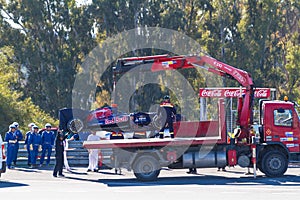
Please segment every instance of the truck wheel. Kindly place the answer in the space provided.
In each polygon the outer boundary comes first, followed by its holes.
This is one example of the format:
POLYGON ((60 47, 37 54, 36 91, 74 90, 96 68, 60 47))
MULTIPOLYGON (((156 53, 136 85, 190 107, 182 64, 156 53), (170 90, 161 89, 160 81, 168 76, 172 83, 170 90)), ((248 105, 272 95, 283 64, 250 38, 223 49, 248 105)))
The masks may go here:
POLYGON ((145 155, 140 157, 139 157, 134 164, 133 168, 134 174, 138 180, 145 181, 151 181, 156 180, 160 172, 160 165, 156 158, 150 155, 145 155))
POLYGON ((277 150, 273 150, 266 153, 262 158, 262 168, 261 170, 266 176, 271 177, 278 177, 283 175, 286 171, 288 167, 288 160, 286 156, 283 152, 277 150))

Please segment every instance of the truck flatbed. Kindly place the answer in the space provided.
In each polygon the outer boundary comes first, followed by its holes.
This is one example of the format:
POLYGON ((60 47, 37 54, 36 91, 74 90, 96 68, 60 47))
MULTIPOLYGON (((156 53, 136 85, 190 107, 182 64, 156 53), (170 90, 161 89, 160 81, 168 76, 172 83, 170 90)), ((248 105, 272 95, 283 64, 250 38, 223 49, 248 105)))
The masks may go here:
POLYGON ((163 147, 168 145, 169 146, 183 146, 187 145, 189 146, 193 145, 208 144, 206 145, 217 144, 226 143, 226 141, 227 140, 221 139, 225 137, 218 136, 214 136, 216 137, 195 137, 189 138, 185 137, 169 138, 160 139, 158 138, 136 139, 120 139, 110 140, 90 141, 86 141, 83 143, 83 147, 89 149, 94 149, 115 148, 129 148, 142 147, 140 148, 147 147, 163 147))

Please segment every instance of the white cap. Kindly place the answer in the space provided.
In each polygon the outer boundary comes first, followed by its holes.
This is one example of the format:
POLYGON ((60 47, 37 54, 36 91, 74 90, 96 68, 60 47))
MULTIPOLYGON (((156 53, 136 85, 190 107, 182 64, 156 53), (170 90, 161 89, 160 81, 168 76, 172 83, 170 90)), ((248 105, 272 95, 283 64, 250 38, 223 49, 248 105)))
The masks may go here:
POLYGON ((16 127, 14 124, 11 124, 10 126, 9 124, 9 129, 13 128, 17 128, 16 127))
POLYGON ((40 128, 36 125, 33 125, 32 128, 33 129, 37 129, 40 128))
POLYGON ((31 128, 32 127, 36 124, 33 123, 29 123, 28 126, 29 127, 31 128))
POLYGON ((13 125, 17 127, 19 126, 18 122, 13 122, 13 125))
POLYGON ((50 123, 46 123, 45 126, 45 128, 50 127, 52 127, 50 123))

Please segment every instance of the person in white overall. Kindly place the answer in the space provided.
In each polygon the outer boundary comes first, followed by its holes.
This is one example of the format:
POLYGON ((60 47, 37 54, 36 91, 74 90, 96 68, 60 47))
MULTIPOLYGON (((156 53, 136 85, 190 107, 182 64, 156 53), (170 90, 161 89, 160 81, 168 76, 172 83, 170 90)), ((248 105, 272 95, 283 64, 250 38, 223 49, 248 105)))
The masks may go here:
MULTIPOLYGON (((88 172, 92 171, 97 172, 98 170, 98 158, 99 150, 97 149, 88 149, 89 155, 89 164, 87 172, 88 170, 88 172)), ((96 133, 95 131, 91 131, 91 134, 88 136, 87 141, 99 141, 100 139, 100 138, 96 133)))

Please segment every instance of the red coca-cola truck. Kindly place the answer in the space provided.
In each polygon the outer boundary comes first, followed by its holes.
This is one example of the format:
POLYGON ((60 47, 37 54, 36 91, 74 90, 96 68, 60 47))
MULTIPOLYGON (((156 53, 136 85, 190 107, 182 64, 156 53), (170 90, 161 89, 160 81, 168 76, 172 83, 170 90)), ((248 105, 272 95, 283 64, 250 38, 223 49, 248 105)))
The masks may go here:
POLYGON ((142 181, 148 181, 155 180, 158 176, 162 167, 167 167, 175 169, 192 168, 201 168, 216 167, 220 168, 237 165, 244 167, 253 168, 255 173, 257 168, 268 177, 276 177, 284 175, 288 167, 289 162, 300 162, 300 128, 299 117, 295 103, 288 101, 283 101, 264 99, 259 100, 259 118, 255 125, 259 128, 254 130, 253 112, 254 98, 268 96, 270 91, 264 88, 256 90, 251 77, 247 72, 225 64, 207 55, 199 56, 179 56, 171 57, 167 55, 163 56, 124 58, 119 61, 123 64, 127 61, 145 61, 152 63, 152 71, 165 70, 173 70, 185 68, 198 67, 221 76, 229 77, 239 82, 242 87, 226 90, 222 90, 214 88, 209 89, 205 88, 200 90, 200 96, 204 97, 220 97, 218 103, 218 119, 213 120, 195 121, 185 121, 173 122, 175 138, 118 139, 116 140, 88 141, 84 142, 83 146, 88 149, 102 149, 113 148, 113 153, 111 159, 111 167, 116 168, 125 168, 133 171, 136 177, 142 181), (233 133, 229 133, 226 124, 225 97, 237 97, 237 107, 236 126, 233 133))

